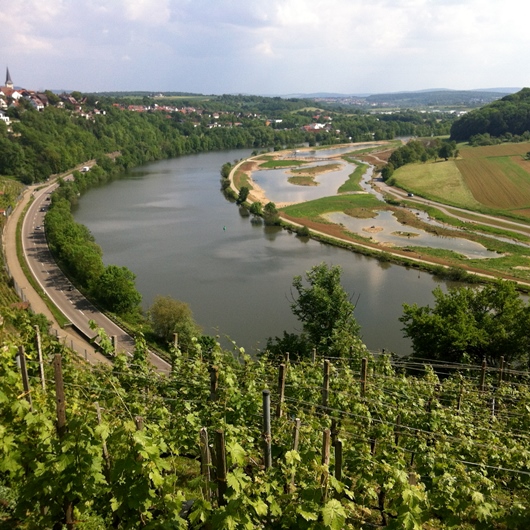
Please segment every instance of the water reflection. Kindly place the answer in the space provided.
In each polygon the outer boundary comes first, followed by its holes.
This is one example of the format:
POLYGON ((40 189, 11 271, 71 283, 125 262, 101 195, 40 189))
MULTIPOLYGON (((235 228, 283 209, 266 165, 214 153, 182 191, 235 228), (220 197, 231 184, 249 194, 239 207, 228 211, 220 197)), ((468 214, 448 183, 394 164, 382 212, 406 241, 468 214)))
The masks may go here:
POLYGON ((356 165, 337 160, 327 160, 329 161, 316 162, 310 165, 304 165, 303 168, 307 169, 329 165, 332 163, 340 165, 340 169, 318 174, 312 179, 318 184, 315 186, 302 186, 291 183, 288 179, 294 176, 289 169, 263 169, 253 172, 252 176, 252 180, 265 190, 267 198, 274 203, 292 203, 304 202, 332 195, 336 195, 340 186, 347 180, 349 176, 355 169, 356 165))
POLYGON ((498 253, 487 250, 483 245, 466 239, 455 237, 438 236, 417 228, 401 224, 391 211, 378 211, 376 218, 366 219, 354 218, 342 212, 333 212, 325 215, 325 218, 334 223, 339 224, 351 231, 368 237, 375 242, 388 244, 401 247, 412 246, 426 247, 451 250, 470 258, 479 259, 500 257, 498 253))

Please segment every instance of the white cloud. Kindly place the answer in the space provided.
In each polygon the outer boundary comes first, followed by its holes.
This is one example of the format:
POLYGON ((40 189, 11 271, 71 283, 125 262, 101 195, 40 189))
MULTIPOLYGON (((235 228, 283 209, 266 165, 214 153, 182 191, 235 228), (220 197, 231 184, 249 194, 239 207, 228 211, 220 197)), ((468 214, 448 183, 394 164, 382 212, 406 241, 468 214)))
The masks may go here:
POLYGON ((526 24, 530 14, 530 4, 515 0, 396 0, 197 0, 52 0, 44 1, 28 0, 24 3, 6 2, 0 13, 1 40, 0 56, 13 73, 17 71, 27 85, 75 85, 90 80, 90 85, 75 88, 104 90, 109 82, 124 89, 187 90, 209 93, 233 91, 284 93, 310 91, 382 91, 436 87, 463 88, 530 84, 522 64, 530 39, 526 24), (82 70, 73 66, 77 63, 84 65, 82 70))

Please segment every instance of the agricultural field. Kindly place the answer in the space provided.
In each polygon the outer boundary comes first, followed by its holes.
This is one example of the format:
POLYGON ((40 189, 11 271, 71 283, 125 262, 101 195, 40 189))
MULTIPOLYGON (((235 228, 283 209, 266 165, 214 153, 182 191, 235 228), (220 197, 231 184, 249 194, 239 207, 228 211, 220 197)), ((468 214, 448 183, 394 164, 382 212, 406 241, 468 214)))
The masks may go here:
POLYGON ((430 162, 406 165, 396 170, 392 178, 397 186, 426 198, 469 209, 479 209, 481 205, 473 196, 455 162, 451 160, 447 161, 430 162))
POLYGON ((394 173, 393 179, 398 186, 427 198, 473 210, 491 210, 530 217, 530 162, 523 158, 530 150, 530 143, 518 143, 479 147, 460 147, 459 156, 456 160, 431 162, 407 165, 400 168, 394 173))

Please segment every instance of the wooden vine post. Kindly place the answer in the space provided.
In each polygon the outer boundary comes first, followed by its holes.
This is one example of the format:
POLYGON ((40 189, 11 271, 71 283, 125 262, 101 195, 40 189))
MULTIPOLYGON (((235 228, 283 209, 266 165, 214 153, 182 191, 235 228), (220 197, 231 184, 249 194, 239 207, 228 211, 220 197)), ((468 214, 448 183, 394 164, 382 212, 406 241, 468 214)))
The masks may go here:
POLYGON ((484 392, 485 388, 485 383, 486 371, 487 363, 485 358, 482 362, 480 380, 479 388, 481 392, 484 392))
POLYGON ((62 358, 61 354, 55 354, 53 362, 54 370, 55 386, 56 396, 57 432, 60 439, 62 439, 66 431, 66 408, 63 377, 62 374, 62 358))
POLYGON ((216 401, 218 397, 218 384, 219 378, 218 367, 213 365, 210 369, 210 400, 212 401, 216 401))
POLYGON ((367 376, 367 369, 368 363, 367 358, 362 358, 361 375, 361 397, 365 397, 366 390, 367 376))
POLYGON ((210 479, 211 457, 209 447, 208 433, 206 428, 204 427, 200 429, 200 443, 201 465, 201 474, 204 480, 204 496, 207 501, 211 500, 210 499, 210 479))
POLYGON ((401 421, 401 416, 402 415, 398 414, 395 421, 394 432, 394 437, 395 445, 398 446, 399 444, 400 431, 401 421))
POLYGON ((334 444, 335 454, 335 466, 334 475, 337 480, 340 481, 342 480, 342 475, 343 453, 343 445, 341 440, 337 439, 334 444))
POLYGON ((281 364, 279 368, 278 385, 278 392, 279 396, 276 411, 276 417, 278 418, 282 417, 283 412, 282 409, 282 405, 284 401, 285 392, 286 372, 286 364, 281 364))
POLYGON ((44 366, 42 350, 41 337, 39 327, 38 325, 35 325, 36 339, 37 350, 38 354, 39 368, 40 377, 41 381, 41 386, 44 393, 46 390, 46 386, 44 370, 44 366))
MULTIPOLYGON (((110 475, 111 466, 110 457, 108 451, 107 445, 105 439, 103 439, 102 444, 102 450, 105 462, 106 475, 108 479, 110 475)), ((98 425, 101 425, 102 421, 102 417, 101 408, 98 402, 95 402, 94 405, 96 409, 98 425)))
MULTIPOLYGON (((55 383, 56 399, 56 404, 57 422, 56 426, 59 440, 62 441, 66 432, 66 407, 63 376, 62 371, 62 358, 61 354, 55 354, 53 362, 55 383)), ((64 506, 65 522, 68 529, 72 529, 75 527, 74 516, 74 503, 65 498, 64 506)))
POLYGON ((19 346, 18 350, 18 354, 20 362, 20 367, 21 373, 24 392, 24 396, 30 406, 30 409, 33 413, 33 408, 31 394, 31 390, 29 384, 29 377, 28 377, 26 360, 25 351, 23 346, 19 346))
POLYGON ((264 459, 264 463, 265 469, 269 469, 272 465, 271 440, 271 426, 270 403, 270 390, 266 389, 262 392, 263 415, 263 441, 264 459))
POLYGON ((330 360, 326 359, 323 366, 323 376, 322 399, 322 408, 328 408, 329 395, 330 373, 330 360))
POLYGON ((500 361, 499 376, 499 380, 498 382, 499 386, 502 384, 504 376, 505 364, 505 360, 504 356, 501 356, 500 361))
POLYGON ((227 474, 226 455, 224 431, 220 429, 216 431, 215 442, 216 466, 216 477, 218 492, 218 505, 221 506, 226 505, 226 501, 225 496, 227 488, 227 474))
POLYGON ((293 450, 298 452, 299 448, 299 441, 301 422, 300 418, 296 418, 295 420, 295 424, 293 430, 293 450))
POLYGON ((325 429, 323 432, 323 441, 322 448, 321 463, 323 467, 321 479, 322 496, 322 500, 323 504, 327 502, 328 490, 329 467, 330 457, 330 442, 331 438, 329 429, 325 429))

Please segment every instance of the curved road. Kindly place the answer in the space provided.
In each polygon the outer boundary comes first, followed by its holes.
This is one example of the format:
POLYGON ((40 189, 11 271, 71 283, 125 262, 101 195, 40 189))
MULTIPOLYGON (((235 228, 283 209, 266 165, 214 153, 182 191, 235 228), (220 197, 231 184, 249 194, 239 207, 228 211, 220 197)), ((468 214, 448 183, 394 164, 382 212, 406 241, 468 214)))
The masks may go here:
MULTIPOLYGON (((34 186, 26 190, 24 198, 17 206, 15 213, 9 219, 4 234, 5 254, 9 270, 18 284, 22 286, 23 291, 35 312, 41 312, 54 322, 49 311, 41 300, 39 304, 40 297, 23 276, 16 253, 16 225, 23 209, 33 196, 34 200, 28 209, 22 224, 22 247, 29 267, 35 279, 54 304, 72 324, 72 326, 80 335, 75 337, 77 343, 82 338, 89 349, 91 362, 107 361, 105 357, 95 352, 90 343, 96 334, 89 326, 89 320, 95 321, 98 327, 104 329, 108 337, 116 337, 116 351, 131 354, 134 349, 134 339, 92 305, 80 292, 75 289, 56 264, 48 248, 44 227, 44 217, 50 202, 50 195, 58 184, 54 183, 39 190, 34 186)), ((159 372, 170 372, 170 366, 167 362, 151 352, 148 359, 159 372)), ((70 336, 66 330, 65 337, 70 336)))

